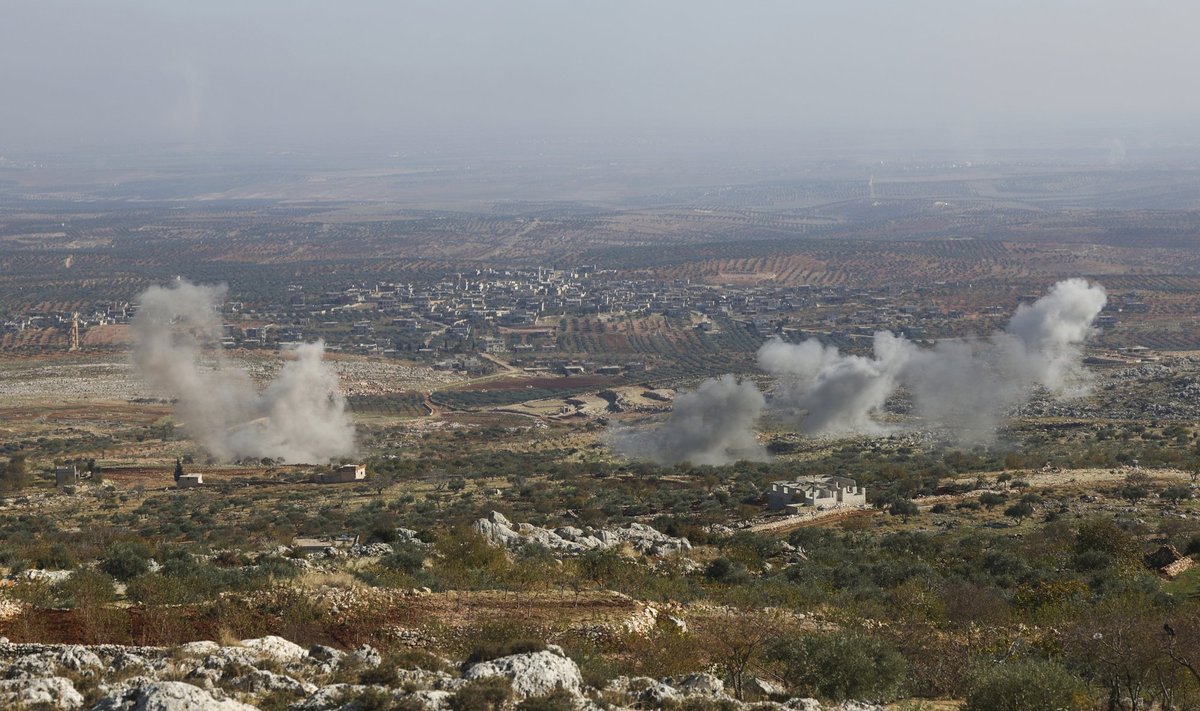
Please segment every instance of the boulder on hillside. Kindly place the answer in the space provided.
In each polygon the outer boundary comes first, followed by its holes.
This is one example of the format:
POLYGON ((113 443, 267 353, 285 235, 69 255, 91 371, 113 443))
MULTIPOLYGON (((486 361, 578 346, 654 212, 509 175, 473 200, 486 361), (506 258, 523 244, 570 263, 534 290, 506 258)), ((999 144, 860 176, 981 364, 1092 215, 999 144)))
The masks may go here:
POLYGON ((72 710, 81 708, 85 702, 84 698, 74 687, 69 679, 55 676, 35 679, 13 679, 0 681, 0 705, 4 708, 46 708, 72 710))
POLYGON ((550 651, 540 651, 531 653, 517 654, 475 664, 468 668, 463 676, 467 681, 496 676, 507 677, 511 682, 515 697, 519 700, 530 697, 542 696, 561 688, 576 695, 581 694, 583 684, 580 672, 576 664, 570 659, 550 651))
POLYGON ((45 651, 20 657, 12 662, 8 669, 8 677, 13 678, 20 677, 29 678, 46 676, 48 672, 56 670, 72 672, 88 676, 101 672, 106 667, 98 655, 82 645, 69 645, 55 651, 45 651))
POLYGON ((614 548, 628 544, 632 548, 646 555, 658 556, 682 553, 693 549, 688 539, 670 536, 644 524, 636 523, 613 529, 583 529, 567 525, 553 530, 538 527, 528 523, 515 524, 498 512, 492 511, 484 518, 477 520, 472 526, 473 530, 483 536, 494 545, 516 550, 529 543, 541 544, 552 551, 569 554, 578 554, 592 550, 614 548))
POLYGON ((313 693, 318 688, 310 683, 302 682, 290 676, 274 673, 270 671, 257 669, 228 681, 229 687, 251 693, 260 693, 281 692, 301 696, 313 693))
POLYGON ((268 635, 260 638, 245 639, 240 642, 241 646, 253 650, 261 657, 283 663, 302 660, 307 656, 307 650, 300 646, 284 638, 273 635, 268 635))
POLYGON ((719 696, 724 694, 724 683, 714 675, 706 673, 695 673, 686 676, 672 684, 678 689, 689 695, 719 696))
POLYGON ((681 693, 668 683, 647 677, 622 678, 609 682, 608 688, 631 696, 638 706, 649 708, 661 708, 671 703, 680 701, 681 693))
POLYGON ((226 698, 221 698, 206 690, 185 682, 169 681, 156 681, 143 677, 128 680, 93 707, 91 711, 256 711, 254 707, 226 698))

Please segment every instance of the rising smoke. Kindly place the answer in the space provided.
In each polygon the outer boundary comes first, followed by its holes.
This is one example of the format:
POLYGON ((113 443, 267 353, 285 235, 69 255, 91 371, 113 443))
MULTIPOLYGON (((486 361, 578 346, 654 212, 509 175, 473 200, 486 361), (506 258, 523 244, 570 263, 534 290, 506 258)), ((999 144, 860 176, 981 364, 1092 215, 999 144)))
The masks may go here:
POLYGON ((694 391, 681 393, 676 397, 671 417, 657 428, 648 430, 625 428, 616 429, 610 435, 610 442, 614 449, 625 456, 668 464, 686 461, 699 465, 721 465, 741 460, 763 460, 767 458, 766 449, 755 439, 754 426, 765 408, 765 398, 750 380, 740 381, 732 374, 706 380, 694 391))
MULTIPOLYGON (((943 341, 927 349, 885 330, 875 334, 872 357, 843 354, 835 347, 811 339, 794 345, 777 339, 764 344, 757 353, 759 366, 775 378, 770 406, 771 412, 803 433, 817 435, 881 434, 901 428, 880 418, 887 401, 902 391, 909 396, 922 427, 940 432, 958 443, 989 442, 1005 416, 1041 386, 1055 397, 1073 397, 1087 392, 1088 374, 1082 365, 1081 346, 1093 331, 1092 325, 1107 301, 1103 289, 1081 278, 1058 282, 1047 295, 1030 305, 1021 305, 1004 329, 984 338, 943 341)), ((658 430, 620 433, 615 445, 622 454, 665 462, 691 461, 722 465, 746 456, 734 456, 732 442, 742 451, 763 451, 754 439, 752 429, 764 406, 738 408, 731 402, 736 385, 738 403, 754 403, 757 390, 747 380, 739 384, 730 376, 703 382, 697 391, 678 396, 672 418, 658 430)))
POLYGON ((341 395, 336 373, 322 361, 324 347, 321 342, 300 345, 287 351, 288 359, 272 382, 260 394, 247 372, 224 359, 220 348, 221 328, 219 309, 225 294, 225 286, 194 285, 181 279, 169 288, 151 287, 138 297, 138 311, 132 323, 135 339, 133 361, 150 385, 166 392, 176 400, 176 417, 186 431, 211 455, 221 460, 270 457, 294 463, 317 463, 354 453, 354 430, 341 395))
POLYGON ((799 431, 815 435, 876 434, 891 428, 878 418, 886 401, 903 388, 912 400, 914 410, 928 428, 936 429, 961 442, 981 442, 993 438, 998 424, 1011 409, 1028 399, 1036 385, 1046 388, 1055 397, 1070 397, 1086 393, 1088 378, 1081 362, 1081 345, 1092 332, 1092 323, 1107 302, 1103 289, 1079 278, 1058 282, 1047 295, 1030 305, 1021 305, 1004 330, 980 339, 944 341, 929 349, 887 332, 876 332, 872 358, 840 354, 835 348, 810 341, 795 345, 772 340, 759 350, 759 366, 778 378, 774 400, 781 412, 799 414, 799 431))

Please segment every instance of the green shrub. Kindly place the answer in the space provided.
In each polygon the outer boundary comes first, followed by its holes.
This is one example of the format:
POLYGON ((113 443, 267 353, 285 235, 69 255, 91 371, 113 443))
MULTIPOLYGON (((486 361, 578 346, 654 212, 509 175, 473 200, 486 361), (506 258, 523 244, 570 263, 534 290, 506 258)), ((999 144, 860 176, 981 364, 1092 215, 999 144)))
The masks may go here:
POLYGON ((42 569, 65 570, 73 569, 77 564, 75 557, 67 547, 59 542, 39 551, 34 558, 34 565, 38 568, 42 569))
POLYGON ((89 608, 107 604, 115 600, 116 596, 113 578, 105 573, 84 568, 77 571, 69 578, 55 586, 55 591, 60 600, 61 606, 74 609, 81 608, 89 608))
POLYGON ((425 552, 417 546, 398 546, 394 552, 380 560, 380 565, 386 568, 411 575, 421 570, 425 559, 425 552))
POLYGON ((357 711, 419 711, 427 707, 419 698, 405 697, 396 700, 389 691, 377 688, 369 688, 355 692, 346 692, 339 695, 335 702, 343 708, 351 708, 357 711))
POLYGON ((611 549, 595 549, 586 552, 579 556, 577 563, 581 577, 592 582, 603 583, 617 578, 624 568, 626 564, 618 552, 611 549))
POLYGON ((117 541, 109 546, 100 562, 100 569, 118 580, 128 581, 149 571, 151 552, 145 544, 138 542, 117 541))
POLYGON ((394 686, 399 685, 399 675, 396 667, 388 664, 380 664, 379 666, 363 670, 359 676, 359 683, 365 685, 394 686))
POLYGON ((548 694, 538 697, 531 697, 517 704, 516 709, 520 711, 574 711, 577 707, 575 695, 561 688, 558 688, 548 694))
POLYGON ((132 601, 153 605, 170 604, 179 604, 193 600, 192 592, 184 582, 178 579, 154 573, 146 573, 135 578, 127 584, 126 595, 132 601))
POLYGON ((720 557, 711 561, 705 570, 705 577, 716 582, 734 584, 743 583, 749 580, 749 573, 746 567, 740 563, 735 563, 724 557, 720 557))
POLYGON ((992 492, 985 492, 979 496, 978 502, 989 510, 990 510, 999 505, 1003 504, 1008 499, 1004 494, 992 492))
POLYGON ((792 687, 802 694, 840 701, 849 699, 879 701, 891 700, 900 694, 907 671, 907 662, 899 652, 884 640, 853 633, 826 633, 822 634, 803 634, 783 638, 770 649, 768 656, 782 666, 784 677, 792 687))
POLYGON ((1081 681, 1057 663, 1031 659, 997 664, 978 671, 968 682, 967 699, 962 711, 1063 711, 1084 708, 1085 698, 1081 681))
POLYGON ((511 685, 508 679, 503 677, 488 677, 469 682, 457 690, 454 695, 449 698, 449 705, 453 711, 499 711, 512 695, 511 685))

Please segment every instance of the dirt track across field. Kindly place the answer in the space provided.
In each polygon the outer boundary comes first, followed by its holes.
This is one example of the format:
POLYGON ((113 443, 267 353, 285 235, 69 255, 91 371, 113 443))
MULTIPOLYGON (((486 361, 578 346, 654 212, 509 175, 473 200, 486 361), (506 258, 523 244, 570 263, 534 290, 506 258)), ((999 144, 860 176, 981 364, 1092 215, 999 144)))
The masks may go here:
POLYGON ((851 518, 868 517, 874 514, 877 510, 867 507, 858 507, 849 509, 833 509, 784 517, 752 525, 749 530, 755 533, 774 535, 781 535, 796 529, 801 528, 832 525, 851 518))

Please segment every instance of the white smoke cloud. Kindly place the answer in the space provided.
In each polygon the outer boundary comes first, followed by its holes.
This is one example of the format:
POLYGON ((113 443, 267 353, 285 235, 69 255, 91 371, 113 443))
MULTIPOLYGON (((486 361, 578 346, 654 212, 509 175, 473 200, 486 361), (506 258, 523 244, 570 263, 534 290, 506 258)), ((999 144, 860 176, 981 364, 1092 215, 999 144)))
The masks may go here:
POLYGON ((622 455, 667 464, 687 461, 699 465, 722 465, 741 460, 766 460, 766 449, 755 438, 754 427, 765 406, 765 398, 750 380, 739 381, 733 374, 703 381, 695 391, 678 393, 670 419, 656 428, 647 430, 624 428, 613 430, 609 436, 611 446, 622 455))
POLYGON ((812 434, 876 434, 889 429, 879 418, 885 402, 904 387, 912 399, 915 412, 928 424, 964 441, 988 440, 1008 410, 1028 398, 1034 386, 1043 386, 1056 396, 1069 397, 1086 393, 1088 378, 1081 362, 1081 345, 1093 331, 1092 323, 1107 301, 1103 288, 1078 278, 1057 283, 1048 294, 1031 305, 1021 305, 1004 330, 982 339, 945 341, 925 350, 889 332, 876 332, 872 357, 845 355, 811 340, 798 344, 770 341, 759 350, 759 366, 778 378, 773 404, 782 414, 798 418, 800 431, 812 434))
POLYGON ((799 430, 807 434, 829 433, 881 433, 885 428, 873 416, 897 389, 901 371, 913 349, 911 344, 885 331, 875 334, 875 358, 841 354, 836 347, 809 340, 795 345, 774 339, 763 345, 757 354, 760 367, 777 378, 772 406, 776 411, 789 414, 800 422, 799 430))
POLYGON ((133 361, 148 383, 176 398, 176 416, 186 431, 211 455, 222 460, 271 457, 295 463, 318 463, 355 453, 354 430, 334 371, 322 362, 323 344, 318 342, 297 346, 286 353, 288 359, 274 380, 260 394, 246 371, 224 360, 220 349, 221 323, 218 310, 226 291, 224 286, 197 285, 180 280, 169 288, 151 287, 138 297, 138 311, 132 323, 135 339, 133 361))

